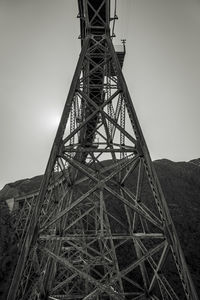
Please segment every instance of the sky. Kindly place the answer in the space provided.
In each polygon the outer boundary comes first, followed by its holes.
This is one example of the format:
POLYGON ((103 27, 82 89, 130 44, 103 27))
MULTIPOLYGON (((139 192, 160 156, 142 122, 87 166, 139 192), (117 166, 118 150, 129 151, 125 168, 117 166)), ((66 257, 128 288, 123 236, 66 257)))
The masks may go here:
MULTIPOLYGON (((0 0, 0 142, 0 189, 7 183, 41 174, 44 172, 59 121, 80 52, 79 27, 79 19, 76 18, 78 11, 77 0, 0 0)), ((176 161, 186 161, 200 157, 200 141, 199 136, 200 120, 199 116, 200 110, 200 0, 117 0, 117 14, 119 18, 116 24, 115 31, 117 37, 113 42, 118 45, 121 39, 126 38, 126 55, 123 70, 127 83, 151 156, 153 160, 164 158, 176 161)))

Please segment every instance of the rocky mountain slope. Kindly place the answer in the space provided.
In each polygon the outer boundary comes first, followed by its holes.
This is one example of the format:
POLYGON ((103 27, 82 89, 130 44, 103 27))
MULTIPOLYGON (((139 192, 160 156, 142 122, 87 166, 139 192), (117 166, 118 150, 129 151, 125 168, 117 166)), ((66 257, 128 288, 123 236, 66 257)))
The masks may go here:
MULTIPOLYGON (((174 162, 163 159, 154 162, 155 167, 164 193, 182 245, 186 259, 199 295, 200 297, 200 212, 200 159, 194 160, 190 162, 174 162)), ((0 192, 0 276, 0 299, 6 299, 5 297, 11 275, 12 266, 15 264, 16 258, 16 242, 13 236, 13 231, 11 219, 8 208, 5 201, 10 198, 16 197, 37 191, 41 182, 42 176, 37 176, 30 179, 24 179, 6 185, 0 192)))

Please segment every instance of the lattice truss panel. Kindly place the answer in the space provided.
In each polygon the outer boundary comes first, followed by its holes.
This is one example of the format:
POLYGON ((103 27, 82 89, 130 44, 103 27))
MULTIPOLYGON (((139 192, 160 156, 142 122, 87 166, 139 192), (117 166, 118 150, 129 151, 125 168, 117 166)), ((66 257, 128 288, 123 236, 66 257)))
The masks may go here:
POLYGON ((61 120, 37 202, 32 212, 14 279, 13 285, 17 291, 16 299, 82 299, 86 300, 131 299, 193 299, 190 278, 170 216, 146 147, 132 103, 110 38, 103 36, 98 37, 90 36, 85 40, 61 120), (17 276, 21 278, 17 284, 17 276))
POLYGON ((27 229, 30 220, 31 214, 32 211, 34 207, 38 196, 38 192, 28 195, 22 196, 15 198, 14 202, 15 202, 12 215, 12 222, 14 226, 15 230, 15 236, 21 247, 21 244, 25 236, 25 229, 27 229))

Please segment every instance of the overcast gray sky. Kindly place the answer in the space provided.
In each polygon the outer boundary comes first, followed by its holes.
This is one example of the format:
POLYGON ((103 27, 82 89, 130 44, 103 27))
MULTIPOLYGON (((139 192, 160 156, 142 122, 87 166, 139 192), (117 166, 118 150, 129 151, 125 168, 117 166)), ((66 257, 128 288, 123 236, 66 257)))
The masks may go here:
MULTIPOLYGON (((76 17, 78 9, 76 0, 0 0, 0 124, 0 139, 1 143, 0 158, 0 189, 5 184, 16 180, 37 175, 44 172, 52 144, 80 51, 80 42, 77 38, 79 34, 79 21, 76 17)), ((117 45, 122 37, 127 39, 127 51, 124 67, 124 73, 151 155, 153 159, 166 158, 177 161, 188 160, 200 157, 200 143, 199 136, 200 120, 199 116, 200 112, 200 0, 118 0, 118 13, 119 20, 116 25, 117 45)))

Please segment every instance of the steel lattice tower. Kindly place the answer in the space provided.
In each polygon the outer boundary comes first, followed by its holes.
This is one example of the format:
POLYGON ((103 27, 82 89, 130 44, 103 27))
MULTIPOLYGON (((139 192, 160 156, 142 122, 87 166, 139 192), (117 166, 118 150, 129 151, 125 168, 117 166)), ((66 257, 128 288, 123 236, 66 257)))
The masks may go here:
POLYGON ((105 300, 112 299, 165 299, 198 300, 170 214, 155 171, 121 70, 124 54, 124 50, 117 54, 114 48, 110 31, 110 0, 78 0, 81 27, 82 48, 47 166, 39 194, 32 203, 32 209, 27 225, 22 234, 23 238, 20 254, 7 300, 38 299, 85 299, 105 300))

